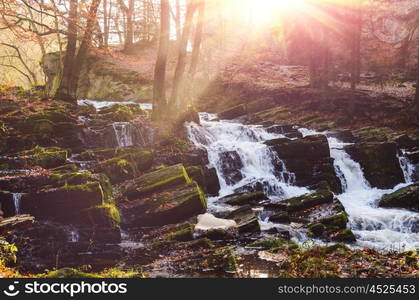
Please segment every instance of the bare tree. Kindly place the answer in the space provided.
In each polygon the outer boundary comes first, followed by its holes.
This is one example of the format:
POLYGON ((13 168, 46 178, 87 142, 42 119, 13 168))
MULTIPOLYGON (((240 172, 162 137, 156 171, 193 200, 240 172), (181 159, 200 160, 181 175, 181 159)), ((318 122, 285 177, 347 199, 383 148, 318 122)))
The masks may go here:
POLYGON ((169 0, 161 0, 160 17, 160 31, 159 44, 158 55, 156 63, 154 75, 153 104, 153 119, 158 120, 162 119, 167 105, 166 92, 166 70, 170 39, 170 7, 169 0))

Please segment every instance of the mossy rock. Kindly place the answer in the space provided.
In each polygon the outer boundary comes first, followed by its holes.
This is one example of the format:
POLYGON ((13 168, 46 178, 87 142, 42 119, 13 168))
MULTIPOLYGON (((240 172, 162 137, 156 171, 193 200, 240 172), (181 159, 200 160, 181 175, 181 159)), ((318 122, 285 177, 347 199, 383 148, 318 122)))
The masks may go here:
POLYGON ((66 186, 82 185, 91 182, 99 182, 104 195, 104 202, 109 203, 114 203, 113 194, 113 188, 108 177, 104 174, 93 174, 87 170, 82 172, 57 172, 50 175, 50 180, 52 183, 52 185, 57 187, 66 186))
POLYGON ((266 195, 262 192, 256 192, 252 193, 242 193, 236 194, 222 198, 221 201, 225 201, 227 204, 235 206, 244 205, 248 204, 249 205, 257 204, 261 201, 267 199, 266 195))
POLYGON ((112 183, 119 183, 126 180, 131 179, 140 175, 141 173, 150 169, 153 163, 153 154, 148 151, 136 151, 138 152, 129 153, 101 162, 94 167, 93 170, 98 173, 103 173, 108 176, 112 183))
POLYGON ((239 233, 249 233, 260 232, 260 225, 258 221, 258 219, 255 213, 249 205, 245 205, 227 215, 225 219, 232 219, 236 222, 238 227, 239 233))
POLYGON ((382 189, 390 189, 400 183, 404 182, 404 177, 403 172, 400 166, 400 163, 397 157, 398 150, 395 143, 360 143, 346 147, 347 151, 355 161, 359 162, 363 170, 366 180, 370 183, 372 187, 376 187, 382 189))
POLYGON ((103 204, 87 209, 86 211, 90 225, 95 226, 107 228, 113 228, 119 226, 121 219, 120 214, 118 209, 115 205, 111 204, 103 204))
POLYGON ((275 223, 289 223, 290 221, 290 217, 288 213, 286 212, 279 212, 269 217, 269 221, 275 223))
POLYGON ((415 184, 402 188, 392 193, 384 195, 379 202, 379 207, 396 208, 401 208, 408 209, 414 211, 419 211, 419 184, 415 184))
POLYGON ((157 170, 143 175, 135 179, 134 182, 128 184, 125 188, 124 195, 131 199, 139 198, 145 196, 163 191, 163 190, 177 186, 181 186, 189 183, 192 181, 183 165, 180 164, 168 167, 163 167, 157 170))
POLYGON ((175 232, 169 233, 169 234, 165 236, 165 240, 168 241, 172 241, 183 242, 190 241, 194 239, 194 225, 190 224, 185 224, 187 225, 181 227, 184 227, 175 232))
POLYGON ((78 167, 76 164, 67 164, 54 168, 51 169, 52 172, 62 173, 73 172, 77 172, 79 168, 78 167))
POLYGON ((320 223, 326 226, 326 228, 331 229, 345 229, 347 225, 348 221, 348 218, 346 213, 345 212, 341 212, 337 214, 332 216, 321 219, 319 222, 320 223))
POLYGON ((258 240, 247 245, 250 247, 260 248, 266 250, 272 249, 273 248, 277 248, 286 249, 288 244, 288 242, 282 239, 276 238, 271 238, 267 239, 264 239, 258 240))
POLYGON ((23 213, 28 213, 34 216, 39 220, 49 220, 72 224, 78 224, 85 210, 93 207, 102 205, 108 202, 108 200, 100 182, 96 181, 94 182, 88 182, 78 185, 66 185, 56 188, 43 189, 36 193, 24 194, 22 197, 22 209, 23 213))
POLYGON ((334 241, 341 242, 351 243, 356 241, 356 238, 351 229, 343 229, 339 231, 331 236, 334 241))
POLYGON ((281 204, 284 204, 286 207, 286 211, 291 213, 294 212, 301 211, 323 204, 328 203, 332 203, 334 197, 333 193, 329 190, 319 190, 311 194, 307 194, 282 201, 281 204))
POLYGON ((316 223, 309 226, 309 230, 308 235, 311 237, 318 237, 322 236, 322 235, 325 231, 326 230, 326 226, 324 224, 318 223, 316 223))
POLYGON ((205 187, 205 180, 203 168, 200 166, 189 166, 191 167, 186 167, 187 174, 188 174, 190 178, 198 183, 201 187, 205 187))
POLYGON ((143 226, 156 226, 177 223, 202 213, 206 211, 206 199, 204 194, 196 182, 190 182, 186 184, 177 185, 171 188, 167 186, 165 189, 148 196, 144 198, 132 201, 124 207, 125 209, 124 213, 126 221, 128 225, 143 226))
POLYGON ((68 156, 68 151, 57 147, 44 148, 44 147, 37 146, 30 150, 23 151, 18 153, 17 156, 9 157, 4 157, 0 159, 0 169, 19 169, 28 167, 33 166, 39 166, 46 169, 53 168, 63 165, 66 161, 68 156))

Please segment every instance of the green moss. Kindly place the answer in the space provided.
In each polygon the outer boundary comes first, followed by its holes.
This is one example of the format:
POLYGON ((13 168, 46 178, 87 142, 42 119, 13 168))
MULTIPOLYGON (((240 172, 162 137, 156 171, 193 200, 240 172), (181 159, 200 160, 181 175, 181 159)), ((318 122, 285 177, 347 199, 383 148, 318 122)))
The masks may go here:
POLYGON ((265 249, 279 248, 283 248, 288 244, 285 240, 274 238, 272 239, 265 239, 256 241, 248 245, 248 246, 253 247, 265 249))
POLYGON ((50 176, 50 178, 55 184, 60 185, 78 185, 83 184, 89 181, 93 181, 97 179, 96 178, 91 172, 87 171, 82 171, 84 172, 61 173, 55 173, 50 176))
POLYGON ((44 275, 42 273, 41 277, 50 278, 62 278, 70 279, 91 278, 98 278, 98 276, 93 274, 86 273, 76 269, 70 268, 63 268, 58 270, 52 271, 44 275))
POLYGON ((121 221, 121 219, 119 211, 115 205, 111 204, 103 204, 87 209, 87 211, 90 221, 93 225, 100 226, 110 227, 114 227, 118 226, 121 221))
POLYGON ((194 225, 190 224, 187 224, 181 229, 175 232, 168 234, 165 238, 166 241, 176 241, 181 242, 193 240, 194 229, 194 225))
POLYGON ((317 237, 321 236, 326 229, 326 226, 320 223, 316 223, 309 226, 309 230, 308 235, 311 237, 317 237))
POLYGON ((345 229, 346 229, 347 224, 348 222, 348 218, 346 213, 345 212, 341 212, 337 214, 336 215, 319 220, 319 223, 323 224, 328 230, 345 229))

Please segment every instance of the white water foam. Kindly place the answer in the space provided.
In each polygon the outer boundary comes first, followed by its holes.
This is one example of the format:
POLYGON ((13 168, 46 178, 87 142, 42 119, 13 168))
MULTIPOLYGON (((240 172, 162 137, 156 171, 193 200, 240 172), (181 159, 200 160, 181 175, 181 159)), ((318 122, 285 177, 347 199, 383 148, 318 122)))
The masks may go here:
MULTIPOLYGON (((377 206, 377 201, 384 195, 392 192, 410 184, 412 179, 405 175, 406 179, 406 183, 402 183, 389 190, 385 190, 371 187, 364 175, 360 164, 354 161, 344 149, 348 144, 344 143, 333 137, 328 136, 328 140, 331 151, 331 157, 335 159, 334 164, 336 172, 341 181, 343 188, 343 193, 336 197, 342 202, 349 217, 350 222, 349 226, 357 237, 357 245, 361 247, 373 248, 383 251, 399 251, 417 249, 419 246, 419 214, 414 212, 402 209, 395 209, 381 208, 377 206)), ((321 133, 310 130, 300 129, 304 136, 315 134, 325 134, 327 137, 327 132, 321 133)))
POLYGON ((114 129, 115 135, 117 141, 118 147, 129 147, 134 145, 133 140, 133 135, 131 126, 133 126, 128 122, 117 122, 112 124, 114 129))
POLYGON ((190 140, 197 146, 207 149, 209 162, 209 167, 214 167, 217 172, 221 188, 219 197, 215 197, 208 199, 209 207, 210 211, 226 210, 231 208, 217 204, 217 200, 222 197, 233 194, 235 190, 245 186, 259 182, 264 184, 264 190, 271 201, 276 201, 304 194, 310 191, 306 188, 293 186, 294 175, 286 170, 285 165, 282 161, 264 142, 272 139, 284 137, 283 135, 268 133, 262 126, 252 125, 244 125, 240 123, 231 121, 209 121, 215 119, 216 115, 201 114, 201 126, 194 123, 189 123, 187 127, 190 140), (222 171, 224 163, 220 157, 220 154, 234 150, 239 156, 243 164, 241 170, 242 178, 239 182, 232 184, 227 183, 222 171), (282 165, 282 171, 275 170, 275 165, 282 165))
POLYGON ((125 105, 129 105, 133 104, 135 105, 139 105, 141 109, 146 110, 152 110, 152 103, 139 103, 131 101, 124 101, 120 102, 114 101, 109 101, 89 100, 85 99, 83 100, 78 100, 78 105, 82 106, 91 105, 95 107, 97 109, 99 109, 119 104, 125 105))
POLYGON ((21 205, 22 193, 14 193, 12 194, 14 207, 15 211, 15 215, 17 215, 21 214, 21 205))

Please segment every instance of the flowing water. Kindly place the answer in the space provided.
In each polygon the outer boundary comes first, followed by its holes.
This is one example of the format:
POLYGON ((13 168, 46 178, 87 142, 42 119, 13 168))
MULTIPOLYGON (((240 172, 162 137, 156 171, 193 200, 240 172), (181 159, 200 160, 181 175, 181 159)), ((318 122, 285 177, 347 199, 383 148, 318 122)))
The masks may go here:
POLYGON ((13 193, 12 198, 13 196, 13 202, 15 210, 15 215, 17 215, 21 214, 21 205, 22 193, 13 193))
POLYGON ((243 187, 252 186, 259 184, 263 184, 263 189, 271 201, 276 201, 308 193, 308 189, 292 185, 295 176, 287 171, 284 162, 263 142, 273 139, 283 137, 283 135, 269 133, 261 126, 249 125, 245 125, 235 122, 223 121, 211 122, 211 115, 201 114, 201 127, 194 123, 188 124, 188 133, 191 140, 194 144, 207 150, 210 166, 216 169, 219 179, 221 188, 219 197, 209 199, 209 209, 214 211, 226 209, 226 207, 217 205, 217 199, 231 194, 243 187), (240 171, 242 178, 237 182, 229 182, 224 175, 224 168, 226 163, 224 153, 231 153, 232 151, 238 154, 243 166, 240 171), (278 172, 278 164, 281 171, 278 172))
MULTIPOLYGON (((196 145, 204 148, 208 151, 209 161, 209 167, 216 168, 221 188, 219 197, 208 198, 208 209, 213 212, 234 209, 230 206, 219 204, 217 200, 222 197, 233 193, 239 189, 258 182, 263 184, 263 188, 270 201, 278 201, 310 192, 308 188, 293 186, 295 177, 287 171, 284 162, 263 143, 268 140, 283 137, 279 134, 268 133, 262 126, 246 125, 233 121, 214 121, 216 115, 206 114, 201 114, 201 126, 191 122, 187 127, 190 140, 196 145), (224 171, 226 162, 223 153, 235 151, 242 162, 240 170, 243 178, 236 182, 230 182, 224 171), (278 166, 281 171, 277 172, 278 166)), ((404 186, 412 182, 410 164, 403 156, 399 158, 406 178, 406 183, 398 185, 391 190, 382 190, 371 187, 365 178, 360 165, 351 158, 344 148, 346 144, 323 133, 327 136, 337 175, 341 181, 344 192, 337 196, 344 206, 350 218, 349 226, 357 237, 357 246, 373 248, 384 251, 399 251, 419 248, 419 214, 401 209, 386 209, 377 207, 377 201, 384 195, 404 186)), ((286 225, 275 225, 261 219, 262 230, 274 226, 290 230, 295 239, 305 239, 304 230, 299 230, 286 225)), ((301 133, 305 136, 320 133, 300 128, 301 133)))
POLYGON ((93 100, 89 100, 85 99, 87 100, 78 100, 78 105, 82 106, 91 105, 98 109, 120 104, 121 105, 133 105, 131 104, 139 105, 141 109, 146 110, 152 110, 152 103, 139 103, 131 101, 125 101, 121 102, 113 101, 105 101, 93 100))
POLYGON ((132 126, 131 123, 127 122, 117 122, 112 124, 115 134, 116 139, 117 141, 118 147, 127 147, 132 146, 134 145, 133 138, 132 126))

